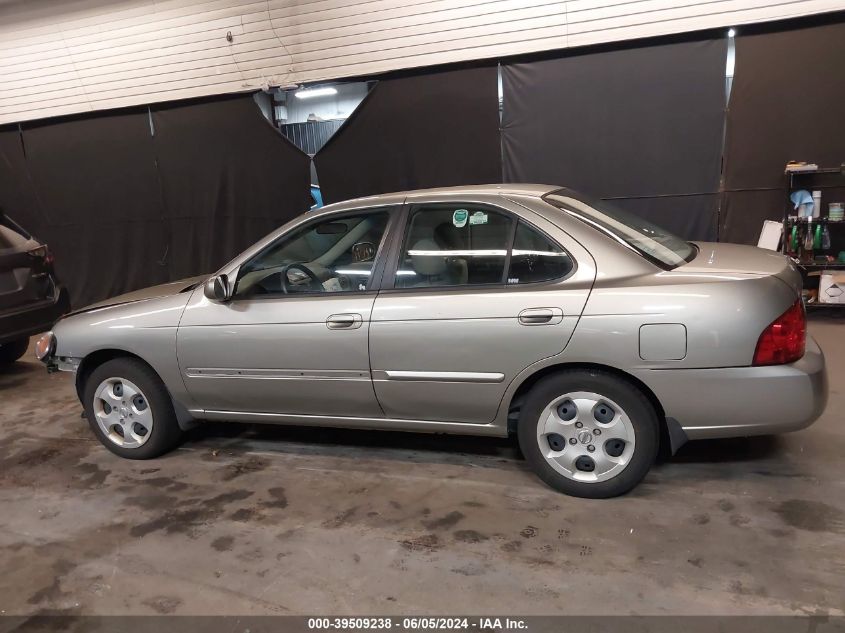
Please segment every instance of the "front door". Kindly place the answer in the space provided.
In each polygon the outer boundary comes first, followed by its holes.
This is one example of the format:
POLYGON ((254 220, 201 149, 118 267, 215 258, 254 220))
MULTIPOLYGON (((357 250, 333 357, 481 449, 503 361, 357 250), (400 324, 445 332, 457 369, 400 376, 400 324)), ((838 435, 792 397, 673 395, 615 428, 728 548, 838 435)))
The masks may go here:
POLYGON ((501 208, 452 202, 411 206, 391 289, 383 289, 374 305, 370 337, 372 374, 377 397, 387 417, 483 424, 492 423, 509 383, 529 365, 563 351, 579 319, 595 277, 594 260, 576 241, 569 239, 560 244, 548 236, 561 231, 542 218, 504 201, 501 208))
POLYGON ((211 301, 196 291, 182 317, 177 336, 178 358, 186 387, 198 406, 205 411, 282 414, 377 417, 383 415, 373 392, 368 355, 368 333, 375 295, 371 279, 390 216, 389 210, 373 210, 317 219, 284 235, 241 266, 236 275, 233 299, 224 303, 211 301))

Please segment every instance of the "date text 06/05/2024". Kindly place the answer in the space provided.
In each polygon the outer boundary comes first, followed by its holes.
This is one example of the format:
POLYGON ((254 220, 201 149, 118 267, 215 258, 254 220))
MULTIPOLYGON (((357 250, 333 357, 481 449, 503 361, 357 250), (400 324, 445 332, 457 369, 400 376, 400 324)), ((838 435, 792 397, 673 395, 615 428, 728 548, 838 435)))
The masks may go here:
POLYGON ((475 630, 482 631, 527 630, 527 625, 525 621, 517 618, 483 617, 470 618, 462 617, 405 617, 401 618, 387 617, 344 617, 338 618, 325 617, 321 618, 309 618, 307 625, 310 630, 387 630, 394 629, 411 631, 422 630, 475 630))

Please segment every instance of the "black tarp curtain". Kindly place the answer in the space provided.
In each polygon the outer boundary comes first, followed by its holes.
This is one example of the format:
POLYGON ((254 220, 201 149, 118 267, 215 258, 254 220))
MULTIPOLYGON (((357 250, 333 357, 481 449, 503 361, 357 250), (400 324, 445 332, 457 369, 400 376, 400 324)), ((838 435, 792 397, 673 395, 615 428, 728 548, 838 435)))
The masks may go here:
POLYGON ((261 114, 250 95, 234 99, 196 104, 191 106, 153 107, 152 112, 155 145, 163 197, 173 233, 172 245, 168 260, 175 278, 213 271, 257 240, 310 207, 310 158, 275 130, 261 114))
POLYGON ((720 239, 755 244, 764 219, 781 219, 786 203, 784 165, 791 160, 814 162, 823 167, 836 167, 845 162, 845 74, 841 68, 845 56, 845 22, 840 22, 783 31, 749 34, 737 38, 735 73, 727 116, 724 175, 724 194, 720 219, 720 239))
POLYGON ((725 38, 568 55, 562 58, 502 65, 504 103, 502 123, 497 110, 496 66, 415 75, 381 81, 314 159, 325 201, 331 202, 355 196, 426 187, 496 182, 534 182, 569 186, 600 197, 617 199, 617 203, 689 238, 715 239, 725 102, 725 67, 726 45, 725 38))
MULTIPOLYGON (((826 25, 737 36, 736 68, 725 130, 725 37, 614 46, 501 65, 504 105, 499 121, 496 63, 454 70, 418 72, 382 79, 314 159, 325 201, 415 188, 493 182, 537 182, 569 186, 611 200, 690 239, 716 239, 755 243, 763 219, 779 217, 784 205, 783 165, 792 158, 836 166, 845 159, 842 106, 845 101, 845 78, 836 64, 845 57, 845 26, 839 16, 826 25)), ((281 223, 308 208, 309 159, 264 121, 249 94, 0 128, 0 204, 54 248, 59 272, 71 289, 75 306, 141 286, 211 270, 281 223)))
POLYGON ((558 183, 594 196, 613 199, 615 203, 691 239, 715 239, 725 94, 726 38, 717 40, 691 41, 596 52, 521 64, 507 64, 502 66, 504 102, 502 129, 504 179, 508 182, 558 183))
POLYGON ((70 290, 73 305, 79 306, 140 287, 215 270, 239 251, 309 207, 310 159, 264 120, 250 95, 134 110, 0 129, 0 206, 51 247, 55 255, 57 273, 70 290))
POLYGON ((765 31, 736 37, 736 60, 729 111, 726 102, 727 37, 605 47, 597 51, 562 53, 553 58, 501 65, 504 100, 500 130, 493 115, 493 66, 403 77, 382 81, 314 159, 326 201, 413 188, 485 182, 532 182, 566 185, 612 202, 690 239, 756 243, 764 218, 779 218, 785 206, 783 167, 788 160, 806 160, 833 167, 845 161, 845 115, 845 75, 836 64, 845 57, 845 24, 842 13, 824 17, 825 25, 778 31, 767 26, 765 31))
POLYGON ((488 66, 380 80, 340 129, 314 157, 324 202, 328 203, 359 196, 431 187, 498 182, 501 176, 497 82, 496 66, 488 66))

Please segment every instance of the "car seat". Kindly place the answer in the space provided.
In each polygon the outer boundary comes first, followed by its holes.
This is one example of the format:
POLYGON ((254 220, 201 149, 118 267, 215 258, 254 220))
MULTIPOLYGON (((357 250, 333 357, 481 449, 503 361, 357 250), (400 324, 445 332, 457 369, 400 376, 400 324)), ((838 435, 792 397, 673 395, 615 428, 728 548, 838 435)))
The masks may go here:
MULTIPOLYGON (((464 235, 461 234, 461 230, 456 227, 450 222, 438 224, 434 231, 434 238, 443 250, 459 251, 467 248, 464 242, 464 235)), ((468 265, 466 257, 453 255, 447 256, 447 264, 453 285, 464 285, 468 283, 468 265)))
POLYGON ((434 254, 441 251, 448 250, 431 238, 425 238, 416 242, 412 247, 410 257, 412 267, 419 278, 412 286, 419 287, 461 285, 467 283, 467 267, 465 261, 444 255, 434 254))

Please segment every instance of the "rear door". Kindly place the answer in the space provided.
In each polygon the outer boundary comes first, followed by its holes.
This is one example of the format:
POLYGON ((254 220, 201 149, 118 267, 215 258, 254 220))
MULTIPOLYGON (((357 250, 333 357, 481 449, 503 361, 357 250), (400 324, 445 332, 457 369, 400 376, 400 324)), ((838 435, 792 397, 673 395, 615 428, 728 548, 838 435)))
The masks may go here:
POLYGON ((374 304, 370 334, 370 358, 375 392, 386 417, 484 424, 493 421, 506 388, 518 373, 533 363, 563 351, 580 317, 595 277, 593 258, 578 244, 546 220, 503 198, 495 204, 479 204, 457 199, 406 206, 403 231, 393 245, 383 287, 374 304))

